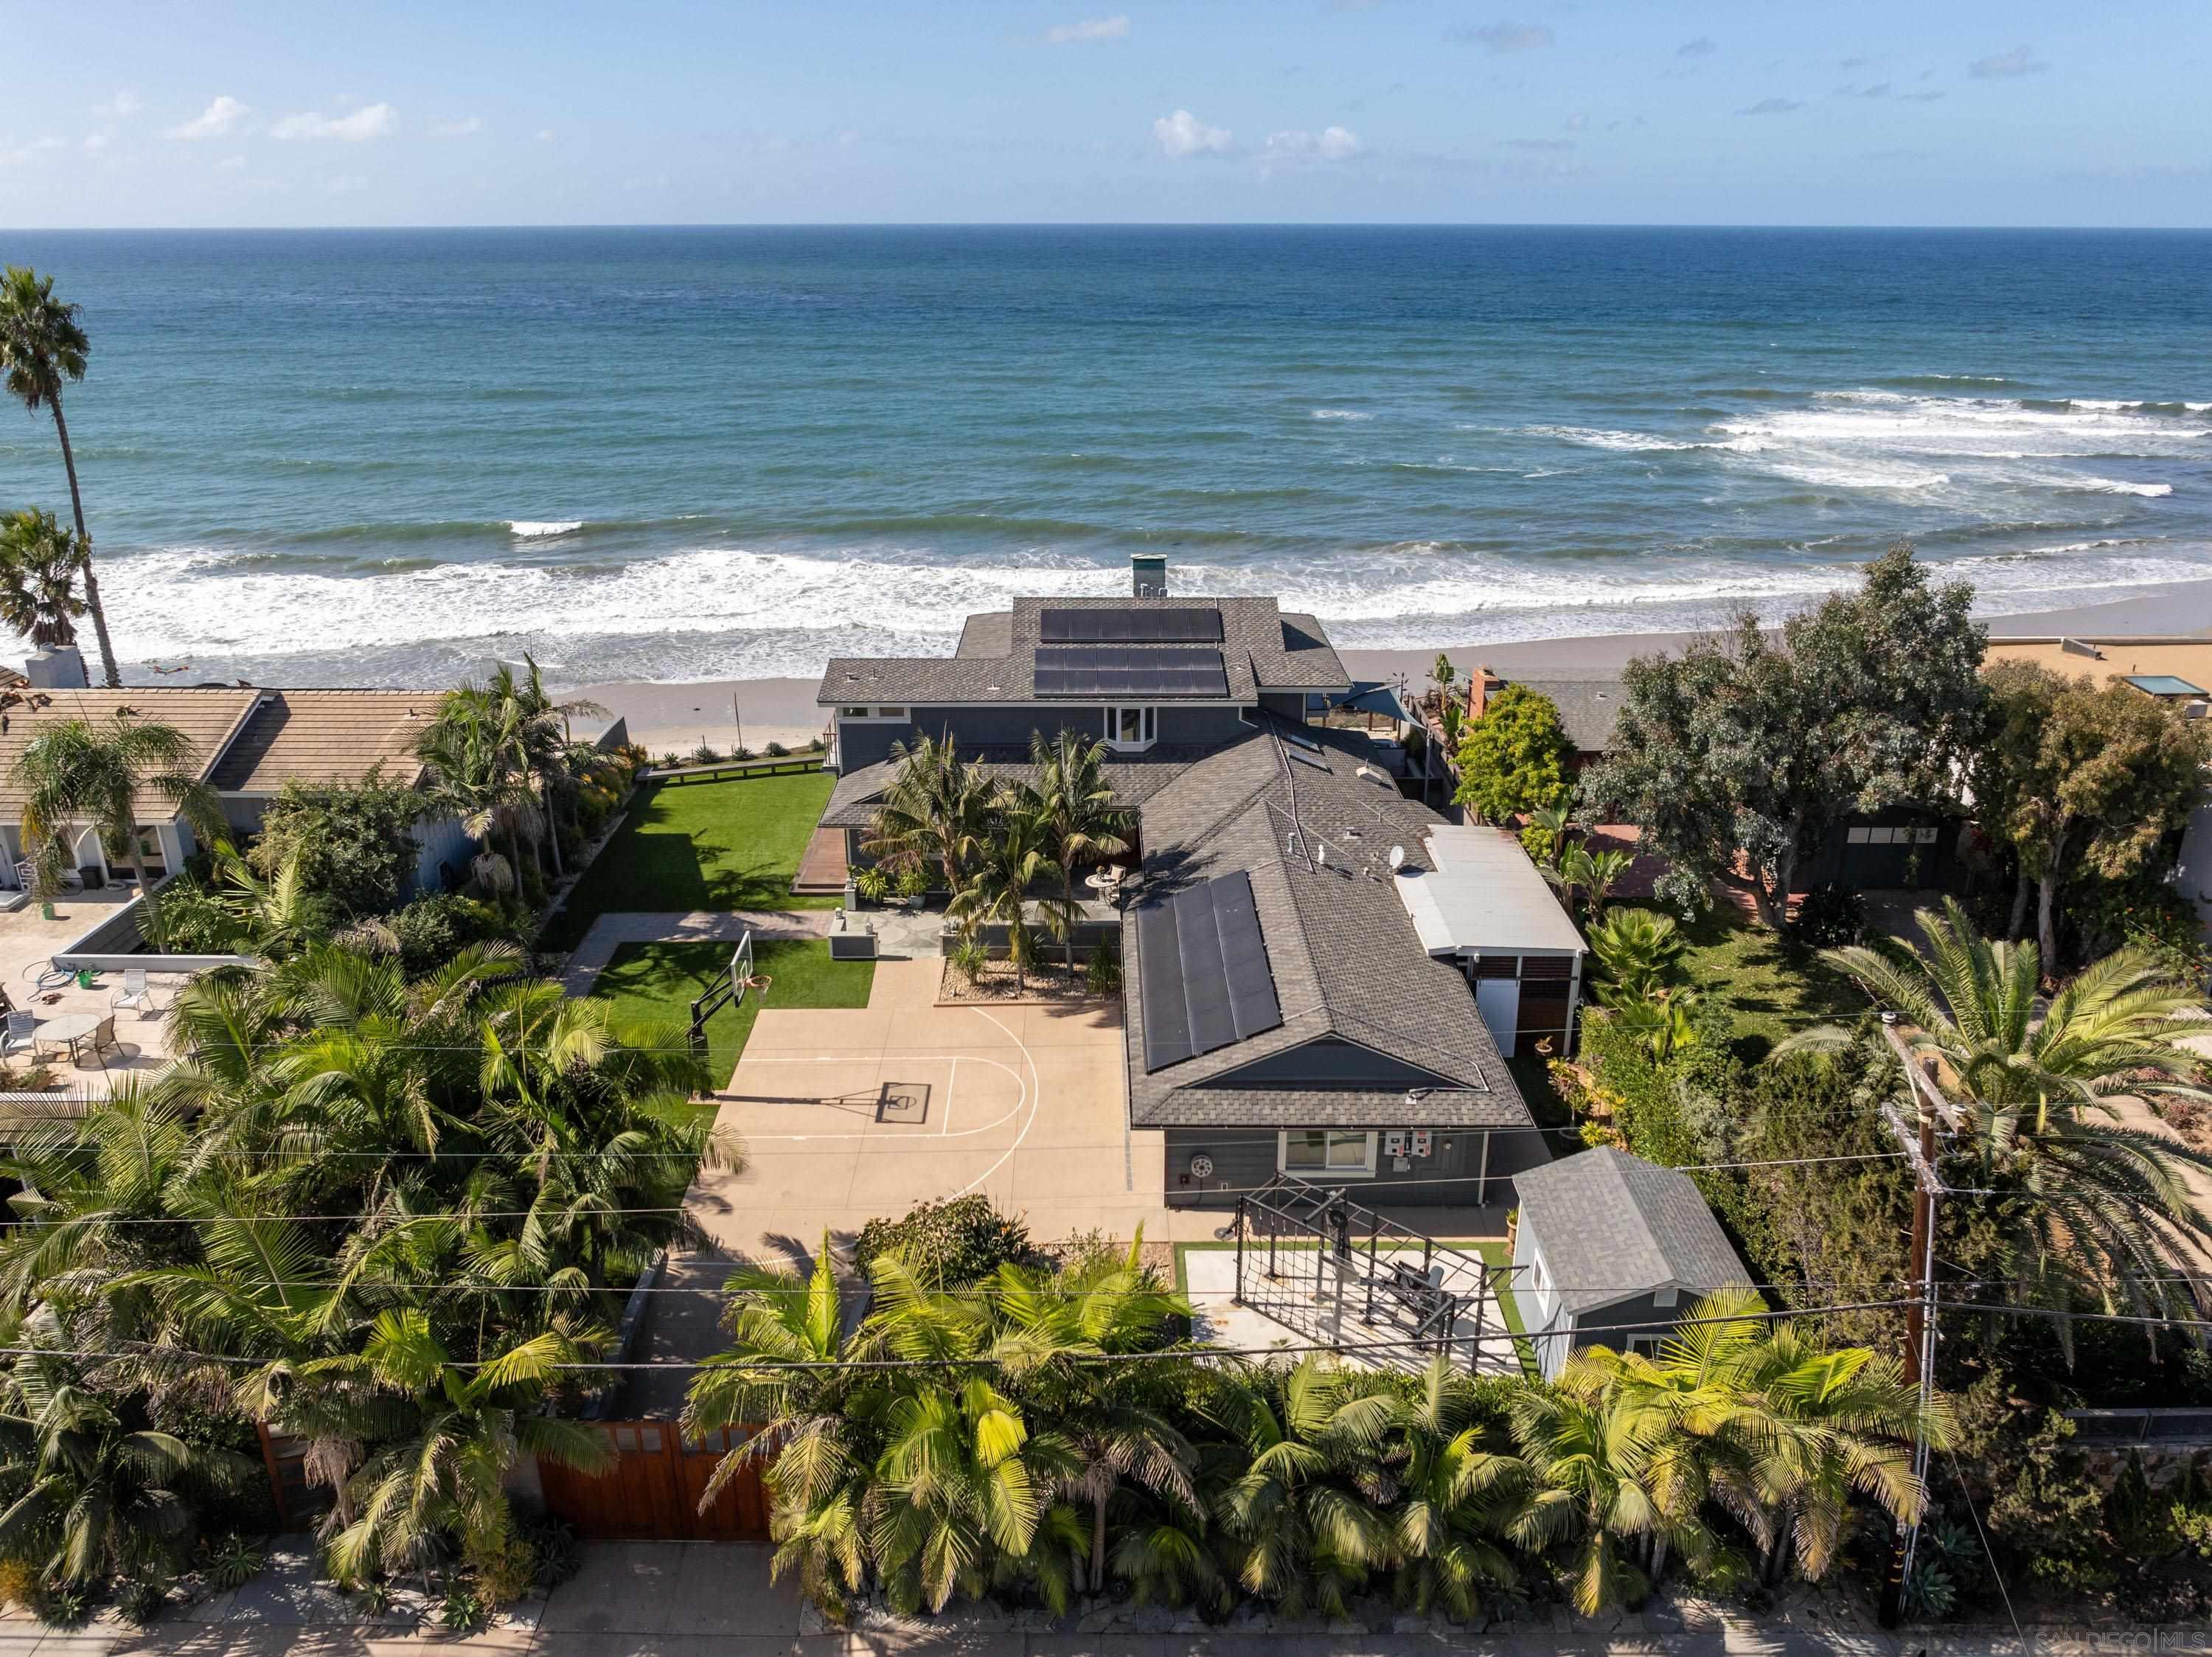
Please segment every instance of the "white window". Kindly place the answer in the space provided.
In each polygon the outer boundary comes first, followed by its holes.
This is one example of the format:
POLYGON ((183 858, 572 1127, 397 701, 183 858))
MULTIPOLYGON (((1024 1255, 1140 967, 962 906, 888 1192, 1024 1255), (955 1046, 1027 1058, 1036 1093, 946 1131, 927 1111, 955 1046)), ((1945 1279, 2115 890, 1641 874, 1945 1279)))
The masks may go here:
POLYGON ((1660 1353, 1665 1337, 1658 1333, 1640 1332, 1629 1335, 1626 1342, 1626 1350, 1632 1353, 1638 1353, 1655 1357, 1660 1353))
POLYGON ((1105 712, 1103 735, 1109 745, 1118 749, 1135 749, 1151 746, 1157 739, 1157 710, 1151 706, 1109 706, 1105 712))
POLYGON ((878 706, 844 706, 838 709, 839 718, 850 721, 884 722, 902 722, 907 718, 908 710, 906 707, 878 706))
POLYGON ((1871 830, 1864 826, 1855 826, 1848 829, 1846 843, 1850 844, 1865 844, 1870 843, 1871 830))
POLYGON ((1668 1287, 1655 1290, 1652 1296, 1653 1305, 1657 1307, 1673 1307, 1677 1304, 1679 1290, 1675 1288, 1668 1287))
POLYGON ((839 716, 846 718, 866 718, 869 713, 866 706, 845 706, 839 709, 839 716))
POLYGON ((1370 1176, 1376 1172, 1377 1134, 1372 1131, 1332 1130, 1288 1130, 1279 1136, 1279 1168, 1282 1171, 1302 1175, 1370 1176))

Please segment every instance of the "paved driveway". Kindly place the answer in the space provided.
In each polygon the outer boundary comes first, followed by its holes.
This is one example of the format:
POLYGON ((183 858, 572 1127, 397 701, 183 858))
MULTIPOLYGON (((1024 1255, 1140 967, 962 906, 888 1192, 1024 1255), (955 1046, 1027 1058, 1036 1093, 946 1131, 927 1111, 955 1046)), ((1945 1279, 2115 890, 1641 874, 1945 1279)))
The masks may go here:
POLYGON ((943 963, 925 959, 882 962, 866 1009, 763 1009, 721 1103, 716 1123, 745 1139, 747 1167, 737 1174, 702 1173, 689 1200, 717 1244, 735 1252, 783 1258, 810 1255, 827 1228, 842 1240, 874 1216, 896 1217, 920 1200, 984 1192, 1006 1211, 1023 1211, 1042 1241, 1097 1228, 1126 1239, 1144 1221, 1164 1238, 1162 1138, 1127 1130, 1119 1003, 946 1008, 934 1004, 943 963))

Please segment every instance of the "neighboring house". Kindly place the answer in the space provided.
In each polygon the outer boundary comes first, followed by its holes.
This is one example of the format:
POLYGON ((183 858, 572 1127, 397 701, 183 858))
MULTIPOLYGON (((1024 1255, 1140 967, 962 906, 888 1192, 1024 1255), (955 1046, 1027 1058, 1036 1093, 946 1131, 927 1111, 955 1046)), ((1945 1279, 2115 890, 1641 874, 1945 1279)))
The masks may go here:
MULTIPOLYGON (((1373 1202, 1471 1204, 1503 1198, 1512 1175, 1549 1157, 1476 999, 1485 973, 1546 984, 1524 1002, 1565 1041, 1579 977, 1579 940, 1516 843, 1483 862, 1438 813, 1405 796, 1365 734, 1304 723, 1310 695, 1323 706, 1352 688, 1319 624, 1262 599, 1175 599, 1158 591, 1160 575, 1139 569, 1156 590, 1129 600, 1017 600, 1011 612, 970 618, 955 658, 832 662, 818 698, 833 713, 841 776, 821 821, 844 832, 855 866, 877 803, 894 779, 893 741, 947 736, 998 777, 1026 775, 1030 734, 1067 729, 1108 742, 1107 781, 1136 827, 1121 935, 1130 1125, 1164 1133, 1168 1202, 1225 1206, 1279 1171, 1366 1187, 1373 1202), (1462 901, 1486 877, 1518 919, 1490 931, 1462 924, 1462 901), (1415 905, 1408 887, 1453 895, 1451 912, 1415 905), (1551 910, 1549 923, 1527 907, 1532 882, 1551 910)), ((1485 1000, 1506 1044, 1537 1035, 1493 989, 1485 1000)))
POLYGON ((1515 1297, 1544 1376, 1556 1379, 1573 1348, 1601 1343, 1618 1350, 1653 1349, 1668 1337, 1691 1303, 1718 1288, 1750 1282, 1749 1275, 1689 1176, 1609 1147, 1600 1146, 1524 1173, 1515 1182, 1519 1206, 1513 1258, 1515 1297))
POLYGON ((1486 665, 1477 668, 1466 685, 1467 717, 1479 721, 1486 710, 1487 703, 1510 683, 1546 698, 1557 708, 1563 729, 1574 751, 1574 764, 1578 767, 1597 764, 1611 747, 1622 695, 1622 683, 1617 679, 1506 679, 1486 665))
MULTIPOLYGON (((179 729, 197 751, 196 776, 214 790, 233 837, 241 840, 258 832, 268 805, 291 781, 315 786, 358 783, 380 765, 386 779, 407 785, 421 782, 424 769, 412 753, 416 735, 435 712, 439 691, 161 686, 27 691, 0 716, 0 841, 7 865, 0 878, 12 886, 24 854, 21 825, 23 795, 9 779, 16 759, 42 728, 78 717, 98 723, 120 710, 179 729)), ((165 798, 142 795, 138 803, 141 856, 149 878, 177 871, 198 847, 191 828, 165 798)), ((443 864, 465 867, 470 843, 457 820, 443 817, 416 824, 416 885, 438 886, 443 864)), ((76 837, 76 865, 108 880, 130 878, 126 849, 104 847, 88 827, 76 837)))

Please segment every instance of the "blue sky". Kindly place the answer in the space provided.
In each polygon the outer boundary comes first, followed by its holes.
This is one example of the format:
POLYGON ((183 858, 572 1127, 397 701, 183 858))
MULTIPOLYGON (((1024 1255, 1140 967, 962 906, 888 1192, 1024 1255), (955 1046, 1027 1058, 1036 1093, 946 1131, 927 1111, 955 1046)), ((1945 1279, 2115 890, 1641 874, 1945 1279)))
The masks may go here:
POLYGON ((0 107, 0 226, 127 226, 951 221, 1325 221, 2208 225, 2212 210, 2212 5, 2202 1, 1917 0, 1917 3, 1559 3, 1455 0, 1106 0, 709 4, 702 0, 483 0, 349 5, 106 0, 39 27, 9 27, 11 102, 0 107))

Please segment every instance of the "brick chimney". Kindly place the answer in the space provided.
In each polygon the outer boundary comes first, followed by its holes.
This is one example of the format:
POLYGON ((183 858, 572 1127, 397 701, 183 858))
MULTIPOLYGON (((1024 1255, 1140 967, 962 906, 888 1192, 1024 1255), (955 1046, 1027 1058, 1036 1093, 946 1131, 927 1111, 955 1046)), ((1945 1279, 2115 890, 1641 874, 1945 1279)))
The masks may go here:
POLYGON ((1479 719, 1485 714, 1489 698, 1504 688, 1506 682, 1486 664, 1479 665, 1468 681, 1468 712, 1469 719, 1479 719))

